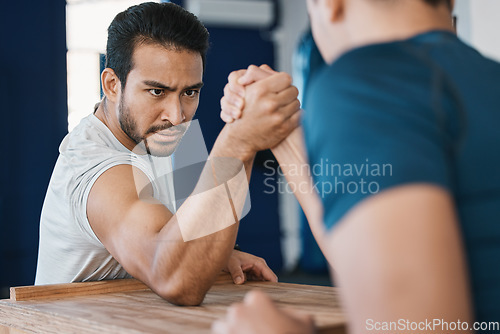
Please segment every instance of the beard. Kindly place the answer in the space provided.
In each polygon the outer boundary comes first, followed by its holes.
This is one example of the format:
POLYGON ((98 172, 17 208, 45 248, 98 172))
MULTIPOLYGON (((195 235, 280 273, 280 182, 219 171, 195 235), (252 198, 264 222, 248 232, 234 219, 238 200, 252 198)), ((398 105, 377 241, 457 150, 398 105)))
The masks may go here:
POLYGON ((122 93, 119 104, 119 121, 122 131, 137 144, 133 151, 146 152, 151 155, 161 157, 166 157, 173 154, 188 127, 188 123, 183 123, 175 126, 169 121, 161 125, 151 126, 143 135, 139 130, 136 121, 133 116, 130 108, 126 103, 122 93), (155 137, 161 136, 155 133, 160 132, 161 131, 166 132, 170 139, 169 141, 159 140, 155 137))

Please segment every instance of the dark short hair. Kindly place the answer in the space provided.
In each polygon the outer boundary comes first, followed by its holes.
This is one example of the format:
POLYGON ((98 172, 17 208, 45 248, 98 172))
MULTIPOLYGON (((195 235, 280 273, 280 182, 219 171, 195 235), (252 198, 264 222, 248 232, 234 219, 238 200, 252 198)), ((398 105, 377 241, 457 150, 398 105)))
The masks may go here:
MULTIPOLYGON (((446 4, 451 11, 452 7, 452 0, 422 0, 422 2, 426 3, 432 6, 436 7, 443 4, 446 4)), ((401 1, 405 1, 403 0, 391 0, 394 2, 401 1)), ((388 0, 383 0, 379 2, 383 2, 388 0)))
POLYGON ((450 9, 451 9, 451 0, 424 0, 425 2, 434 6, 437 6, 443 4, 447 4, 450 9))
POLYGON ((205 67, 206 54, 209 44, 208 39, 209 33, 196 16, 177 5, 172 3, 160 3, 148 2, 133 6, 115 16, 108 29, 108 36, 106 50, 106 67, 113 69, 124 87, 129 73, 133 67, 132 57, 136 46, 142 44, 158 44, 176 50, 185 50, 197 52, 201 55, 204 69, 205 67))

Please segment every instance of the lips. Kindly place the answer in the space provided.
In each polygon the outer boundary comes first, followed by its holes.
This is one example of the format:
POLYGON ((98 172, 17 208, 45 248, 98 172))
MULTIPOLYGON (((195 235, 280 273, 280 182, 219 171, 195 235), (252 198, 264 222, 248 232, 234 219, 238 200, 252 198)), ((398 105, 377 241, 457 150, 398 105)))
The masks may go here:
POLYGON ((175 137, 182 135, 182 132, 180 131, 165 130, 156 132, 154 133, 162 136, 175 137))
POLYGON ((182 136, 183 132, 176 130, 169 129, 167 130, 159 131, 154 133, 154 138, 155 136, 157 141, 166 143, 175 142, 179 140, 182 136))

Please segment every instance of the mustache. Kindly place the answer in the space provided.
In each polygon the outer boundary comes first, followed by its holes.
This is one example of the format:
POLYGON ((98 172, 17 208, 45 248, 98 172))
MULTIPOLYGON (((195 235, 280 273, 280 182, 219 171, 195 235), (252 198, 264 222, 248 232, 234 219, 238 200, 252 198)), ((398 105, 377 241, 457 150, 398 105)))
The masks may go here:
POLYGON ((181 133, 185 132, 187 128, 187 124, 184 124, 184 123, 174 126, 171 122, 167 121, 166 123, 161 125, 153 126, 147 131, 147 134, 149 134, 166 130, 172 128, 171 131, 181 133))

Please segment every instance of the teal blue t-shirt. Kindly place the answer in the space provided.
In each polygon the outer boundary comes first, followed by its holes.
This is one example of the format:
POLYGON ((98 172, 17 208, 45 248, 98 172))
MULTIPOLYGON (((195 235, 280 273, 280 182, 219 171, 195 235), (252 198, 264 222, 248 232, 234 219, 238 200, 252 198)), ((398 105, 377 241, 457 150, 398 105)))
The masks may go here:
POLYGON ((500 321, 500 64, 486 58, 462 42, 452 32, 432 31, 407 40, 366 46, 347 52, 316 76, 309 87, 303 122, 312 175, 323 202, 325 223, 330 229, 353 207, 364 199, 391 187, 412 183, 431 183, 447 189, 454 197, 466 250, 477 321, 500 321))

